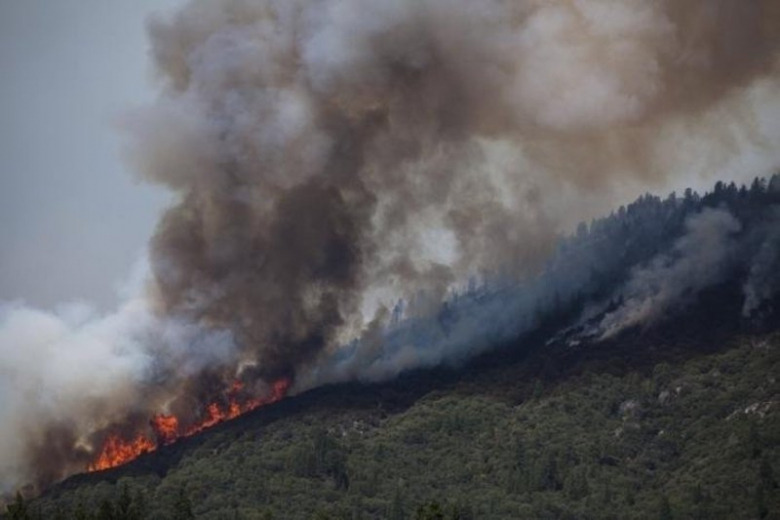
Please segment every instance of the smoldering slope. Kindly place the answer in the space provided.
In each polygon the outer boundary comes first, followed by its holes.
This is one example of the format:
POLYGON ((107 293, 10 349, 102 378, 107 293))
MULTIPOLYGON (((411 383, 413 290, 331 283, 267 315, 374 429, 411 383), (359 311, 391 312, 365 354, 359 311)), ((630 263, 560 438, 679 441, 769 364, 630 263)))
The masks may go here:
MULTIPOLYGON (((29 481, 47 482, 83 468, 99 440, 110 429, 143 427, 151 413, 187 407, 196 415, 206 390, 240 376, 258 393, 274 378, 297 378, 297 389, 349 378, 383 379, 410 368, 468 356, 471 346, 490 343, 464 324, 428 358, 415 353, 416 342, 386 333, 397 301, 409 302, 400 314, 410 323, 430 315, 471 279, 513 288, 535 283, 534 298, 550 299, 540 279, 559 292, 569 279, 563 270, 555 277, 539 275, 563 233, 647 189, 664 190, 700 176, 760 175, 780 166, 774 115, 780 113, 780 8, 775 1, 677 0, 398 0, 196 0, 169 18, 150 20, 149 31, 161 92, 156 104, 127 116, 128 156, 144 179, 170 189, 178 199, 162 218, 150 246, 148 277, 115 314, 95 317, 77 306, 49 313, 8 302, 0 312, 0 486, 5 490, 29 481), (375 354, 396 340, 398 357, 375 354)), ((517 307, 509 332, 522 330, 524 308, 517 307)))
POLYGON ((700 196, 688 189, 683 199, 672 195, 665 199, 647 195, 588 226, 583 223, 576 234, 561 240, 541 272, 521 280, 489 279, 454 291, 442 302, 427 306, 428 312, 410 311, 419 302, 399 302, 388 319, 378 323, 354 342, 335 351, 298 375, 299 386, 354 380, 369 382, 391 379, 404 371, 447 364, 457 367, 476 355, 498 346, 525 349, 517 340, 544 327, 548 335, 547 345, 587 346, 615 337, 625 331, 660 326, 692 305, 701 304, 700 294, 719 286, 741 286, 741 293, 732 289, 729 297, 742 306, 741 315, 731 316, 725 309, 719 319, 733 323, 737 318, 754 328, 765 327, 773 318, 780 292, 780 244, 778 240, 780 197, 780 173, 767 183, 756 180, 750 191, 734 187, 700 196))

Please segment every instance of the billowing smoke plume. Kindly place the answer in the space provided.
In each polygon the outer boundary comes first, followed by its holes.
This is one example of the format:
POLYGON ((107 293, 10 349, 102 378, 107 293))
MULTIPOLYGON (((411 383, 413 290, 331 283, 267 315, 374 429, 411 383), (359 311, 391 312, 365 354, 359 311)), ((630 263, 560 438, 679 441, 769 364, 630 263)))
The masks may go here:
POLYGON ((158 411, 187 410, 192 415, 224 384, 239 376, 255 395, 277 378, 297 380, 300 388, 351 377, 381 379, 408 368, 466 356, 533 325, 533 308, 553 309, 557 301, 591 289, 597 283, 560 253, 542 270, 563 233, 639 189, 665 186, 683 172, 695 176, 702 165, 684 154, 685 138, 695 134, 697 149, 717 157, 739 156, 746 141, 759 150, 767 140, 756 117, 757 103, 777 105, 780 10, 775 1, 648 0, 202 0, 150 25, 153 58, 164 90, 154 106, 126 118, 131 138, 128 154, 145 179, 171 189, 179 199, 160 222, 150 248, 151 273, 147 288, 116 315, 94 321, 9 307, 2 316, 0 371, 12 374, 0 439, 0 469, 5 485, 43 476, 35 461, 51 431, 66 431, 60 474, 94 453, 94 442, 110 428, 138 426, 158 411), (470 279, 489 280, 511 294, 511 305, 471 298, 452 300, 470 279), (445 299, 450 310, 442 313, 427 352, 415 347, 445 299), (45 322, 50 332, 31 335, 23 319, 45 322), (488 331, 473 324, 487 317, 500 320, 488 331), (101 364, 95 382, 84 374, 92 362, 101 364), (35 402, 35 411, 15 413, 35 402), (39 378, 22 384, 28 372, 39 378))
POLYGON ((287 376, 369 320, 382 295, 403 296, 422 289, 435 294, 470 275, 488 272, 528 274, 549 254, 563 225, 584 215, 577 198, 597 197, 627 182, 647 183, 659 175, 655 135, 678 120, 713 135, 713 141, 728 138, 695 125, 712 106, 740 105, 739 93, 776 71, 776 40, 780 19, 771 2, 581 1, 534 2, 433 0, 423 2, 283 1, 194 2, 171 20, 151 24, 153 54, 167 89, 157 105, 130 123, 136 137, 133 155, 146 177, 179 193, 180 201, 163 219, 153 243, 152 262, 161 312, 186 315, 196 323, 233 330, 238 345, 266 377, 287 376), (501 165, 502 146, 518 156, 501 165))
POLYGON ((94 457, 91 434, 127 421, 128 417, 139 416, 148 422, 150 409, 163 409, 176 382, 168 380, 161 371, 177 370, 176 377, 179 381, 202 373, 205 368, 233 361, 230 332, 202 328, 181 320, 160 317, 152 313, 145 296, 132 294, 117 312, 100 316, 84 304, 72 304, 51 312, 38 311, 17 303, 0 305, 0 425, 0 486, 5 490, 27 479, 47 483, 62 477, 64 472, 82 471, 94 457))

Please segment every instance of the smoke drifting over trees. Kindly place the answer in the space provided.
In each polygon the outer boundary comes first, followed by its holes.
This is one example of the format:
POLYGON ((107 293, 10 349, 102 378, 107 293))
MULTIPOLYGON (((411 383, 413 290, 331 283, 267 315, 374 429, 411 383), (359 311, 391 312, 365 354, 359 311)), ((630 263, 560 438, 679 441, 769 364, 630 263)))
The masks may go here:
POLYGON ((163 312, 234 332, 237 344, 267 377, 289 376, 372 319, 378 295, 401 297, 422 289, 438 295, 467 276, 498 271, 512 275, 532 273, 551 250, 564 222, 582 216, 577 199, 634 179, 640 183, 658 176, 655 138, 671 120, 695 127, 711 107, 731 103, 739 113, 738 91, 775 74, 776 13, 769 3, 693 2, 681 7, 678 2, 444 2, 195 2, 170 20, 151 24, 153 55, 167 89, 157 105, 130 123, 136 136, 133 154, 145 176, 181 194, 179 203, 163 218, 151 248, 157 301, 163 312), (496 166, 499 145, 517 152, 522 162, 500 169, 496 166))
POLYGON ((604 340, 632 328, 652 326, 696 303, 700 292, 722 284, 739 282, 744 303, 743 317, 756 324, 777 311, 779 254, 774 241, 777 205, 780 201, 777 175, 768 189, 758 180, 750 191, 720 184, 703 198, 689 190, 681 199, 673 194, 664 200, 648 195, 589 226, 581 225, 577 234, 561 241, 538 275, 511 282, 501 278, 453 292, 441 305, 427 307, 429 312, 406 312, 403 306, 397 307, 394 318, 313 367, 310 373, 299 375, 301 385, 358 379, 366 381, 387 380, 406 370, 448 363, 457 365, 472 356, 532 332, 547 319, 568 327, 552 339, 577 344, 604 340))
MULTIPOLYGON (((170 18, 150 21, 151 52, 163 87, 157 104, 127 117, 128 155, 145 179, 171 189, 178 199, 162 218, 150 247, 150 275, 135 297, 114 315, 96 319, 69 311, 51 315, 10 304, 0 314, 0 368, 3 372, 0 442, 0 486, 9 487, 29 479, 45 482, 82 467, 109 430, 137 430, 152 413, 173 411, 194 420, 207 400, 241 378, 252 395, 261 395, 275 378, 294 378, 299 389, 345 379, 384 379, 406 369, 462 359, 535 327, 538 317, 578 298, 605 298, 621 287, 625 304, 605 317, 602 334, 633 325, 676 305, 684 293, 664 288, 702 262, 711 262, 695 283, 702 287, 732 274, 720 260, 745 222, 721 208, 702 211, 692 199, 636 206, 621 218, 599 221, 578 236, 560 243, 560 236, 578 221, 605 213, 632 190, 663 186, 696 164, 683 151, 688 141, 704 154, 742 156, 746 138, 754 150, 767 140, 756 112, 777 104, 780 11, 775 2, 603 0, 551 1, 222 0, 193 2, 170 18), (655 227, 654 210, 674 215, 674 226, 655 227), (47 440, 55 429, 71 442, 55 448, 47 440), (470 278, 480 287, 459 298, 470 278)), ((762 306, 777 257, 774 236, 767 234, 745 280, 747 314, 762 306)), ((762 159, 775 167, 772 141, 762 159)))
POLYGON ((696 293, 702 289, 724 279, 728 270, 732 244, 728 238, 741 230, 741 224, 728 211, 719 209, 706 209, 700 213, 690 216, 686 221, 686 234, 676 241, 670 255, 659 255, 653 258, 648 266, 633 271, 622 296, 626 301, 615 311, 607 315, 602 322, 605 337, 609 337, 630 326, 640 324, 649 324, 666 314, 670 305, 681 304, 688 298, 695 297, 696 293))

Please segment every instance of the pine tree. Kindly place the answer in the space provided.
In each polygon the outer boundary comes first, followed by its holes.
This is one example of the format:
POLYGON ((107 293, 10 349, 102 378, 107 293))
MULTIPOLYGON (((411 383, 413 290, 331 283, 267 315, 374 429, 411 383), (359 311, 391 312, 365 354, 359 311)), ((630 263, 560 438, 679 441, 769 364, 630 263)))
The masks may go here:
POLYGON ((149 506, 146 497, 145 493, 141 490, 137 490, 134 496, 131 511, 132 518, 135 520, 141 520, 145 519, 149 512, 149 506))
POLYGON ((768 517, 769 511, 767 507, 765 495, 763 486, 759 485, 756 488, 754 495, 754 503, 755 513, 758 518, 762 519, 768 517))
POLYGON ((74 520, 88 520, 92 517, 87 513, 84 503, 80 502, 76 506, 75 511, 74 509, 73 516, 74 520))
POLYGON ((194 520, 195 516, 192 510, 192 505, 183 488, 180 488, 174 507, 174 511, 173 520, 194 520))
POLYGON ((757 429, 755 422, 751 422, 749 427, 749 431, 748 446, 750 450, 751 458, 756 459, 762 454, 762 441, 757 429))
POLYGON ((104 499, 101 503, 98 511, 97 520, 116 520, 115 511, 112 503, 108 499, 104 499))
POLYGON ((419 507, 416 512, 415 520, 445 520, 445 516, 443 508, 437 502, 433 502, 419 507))
POLYGON ((406 517, 404 512, 403 501, 400 486, 397 486, 391 503, 389 507, 387 518, 390 520, 404 520, 406 517))
POLYGON ((59 506, 56 506, 54 514, 52 518, 54 520, 66 520, 66 516, 61 506, 57 505, 59 506))
POLYGON ((770 491, 778 487, 777 481, 775 481, 773 469, 768 459, 765 457, 763 457, 761 463, 759 470, 759 476, 762 487, 767 491, 770 491))
POLYGON ((30 518, 26 502, 20 492, 17 492, 14 503, 8 506, 7 510, 10 520, 29 520, 30 518))
POLYGON ((127 484, 122 484, 120 491, 120 495, 117 500, 114 515, 117 520, 137 520, 133 513, 132 504, 132 499, 127 484))
POLYGON ((528 465, 527 454, 523 440, 519 438, 515 442, 513 462, 509 475, 508 490, 511 493, 521 493, 528 490, 528 481, 529 469, 528 465))
POLYGON ((659 520, 673 520, 672 509, 669 501, 667 497, 663 496, 661 499, 659 510, 659 520))
POLYGON ((559 490, 563 487, 560 481, 558 468, 557 459, 554 453, 550 451, 546 455, 542 455, 542 459, 539 467, 537 483, 537 490, 542 491, 547 490, 552 491, 559 490))

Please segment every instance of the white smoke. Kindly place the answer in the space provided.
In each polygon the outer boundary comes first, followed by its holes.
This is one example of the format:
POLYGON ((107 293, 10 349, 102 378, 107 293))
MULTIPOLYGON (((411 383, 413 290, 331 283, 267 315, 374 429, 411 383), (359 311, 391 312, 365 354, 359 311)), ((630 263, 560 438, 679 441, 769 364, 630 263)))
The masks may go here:
MULTIPOLYGON (((715 156, 722 162, 743 154, 760 155, 765 131, 757 115, 780 99, 768 86, 778 84, 776 39, 779 13, 772 2, 640 0, 472 1, 456 0, 397 1, 225 0, 195 1, 169 19, 150 24, 153 56, 166 89, 156 105, 130 119, 131 157, 146 178, 178 192, 182 203, 164 219, 155 242, 153 265, 165 308, 188 309, 200 319, 221 324, 239 314, 247 325, 237 331, 256 347, 260 364, 290 370, 289 363, 281 363, 270 338, 312 338, 312 323, 325 332, 321 347, 332 346, 372 323, 376 310, 421 289, 439 295, 470 276, 494 272, 523 277, 540 267, 561 233, 644 190, 677 184, 679 175, 695 176, 702 168, 699 157, 715 156), (328 271, 300 260, 271 266, 267 259, 283 257, 292 246, 268 238, 291 232, 280 228, 298 219, 309 230, 308 214, 323 222, 340 218, 349 223, 350 261, 339 261, 346 274, 334 284, 328 271), (314 192, 324 186, 339 194, 338 203, 314 192), (713 124, 713 119, 728 116, 728 125, 713 124), (430 236, 440 238, 439 246, 428 246, 430 236), (679 151, 696 148, 696 156, 679 151), (315 271, 319 279, 303 280, 315 271)), ((316 264, 334 241, 302 235, 296 256, 316 264)), ((765 149, 765 165, 778 162, 775 152, 765 149)))
POLYGON ((607 314, 600 323, 601 338, 606 339, 630 327, 638 325, 648 325, 691 302, 701 290, 724 278, 731 260, 733 243, 730 237, 741 230, 741 224, 727 210, 707 209, 691 217, 686 221, 686 234, 677 240, 670 254, 662 254, 652 259, 647 266, 636 269, 619 296, 623 301, 619 308, 607 314))
POLYGON ((233 351, 229 333, 207 331, 181 320, 161 318, 154 313, 144 293, 135 290, 114 313, 99 314, 84 303, 72 303, 51 311, 37 310, 17 301, 0 304, 0 491, 9 491, 28 479, 34 481, 49 470, 54 478, 60 478, 68 472, 82 471, 84 460, 72 460, 73 453, 57 454, 58 448, 73 451, 79 449, 90 450, 89 438, 92 433, 122 420, 132 411, 147 409, 144 400, 154 397, 146 390, 159 373, 173 374, 174 381, 156 382, 175 388, 175 380, 198 372, 206 365, 228 362, 233 351), (71 445, 58 447, 50 438, 51 430, 60 432, 71 445), (34 451, 46 448, 49 460, 36 460, 34 451))
POLYGON ((780 268, 780 208, 776 208, 766 223, 768 231, 755 258, 751 264, 748 278, 743 287, 745 298, 742 311, 743 316, 748 317, 758 310, 763 303, 777 294, 780 289, 780 280, 777 276, 778 268, 780 268))

